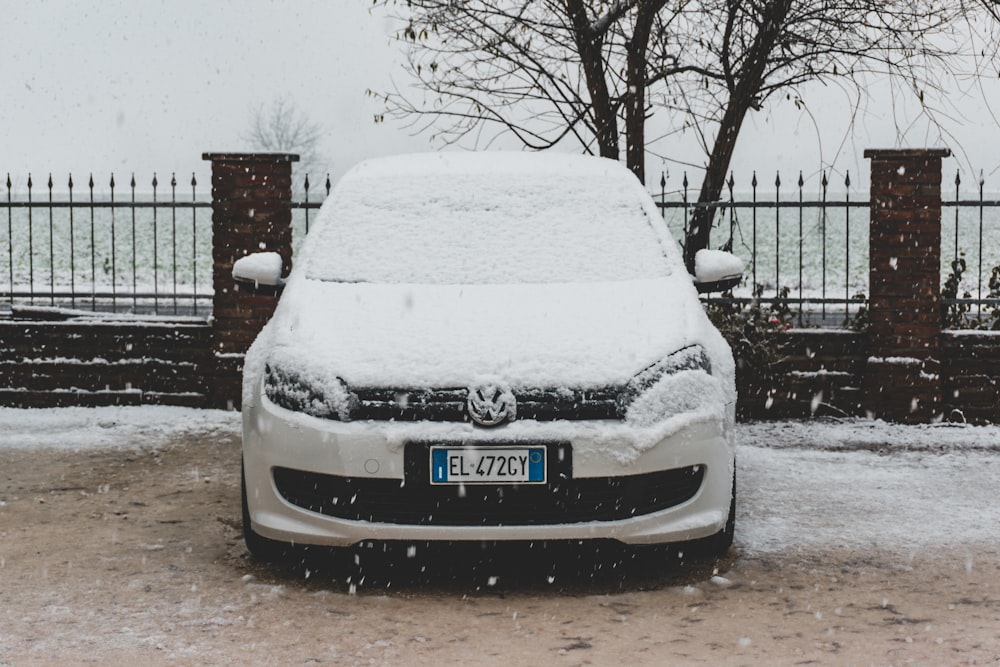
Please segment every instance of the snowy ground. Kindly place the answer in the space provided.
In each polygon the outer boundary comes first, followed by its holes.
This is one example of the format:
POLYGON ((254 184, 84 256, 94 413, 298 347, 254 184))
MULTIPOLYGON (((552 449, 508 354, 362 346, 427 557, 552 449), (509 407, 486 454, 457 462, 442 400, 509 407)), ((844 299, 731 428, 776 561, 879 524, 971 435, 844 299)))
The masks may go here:
POLYGON ((1000 662, 1000 536, 996 495, 999 429, 964 427, 899 427, 868 421, 753 424, 739 426, 740 505, 736 547, 723 562, 707 561, 647 552, 624 557, 613 550, 594 553, 578 548, 531 550, 421 547, 415 554, 361 550, 333 569, 322 552, 285 567, 263 565, 249 560, 239 534, 239 416, 234 413, 146 407, 0 412, 0 666, 87 664, 201 665, 284 664, 384 665, 785 664, 995 664, 1000 662))
MULTIPOLYGON (((804 422, 763 422, 737 425, 739 514, 737 545, 750 555, 823 546, 908 551, 937 545, 1000 544, 1000 503, 995 501, 1000 474, 1000 428, 946 425, 908 426, 868 420, 816 420, 804 422)), ((22 410, 0 408, 0 451, 48 448, 76 451, 113 448, 157 448, 180 438, 205 433, 224 434, 239 438, 239 413, 164 407, 22 410)))

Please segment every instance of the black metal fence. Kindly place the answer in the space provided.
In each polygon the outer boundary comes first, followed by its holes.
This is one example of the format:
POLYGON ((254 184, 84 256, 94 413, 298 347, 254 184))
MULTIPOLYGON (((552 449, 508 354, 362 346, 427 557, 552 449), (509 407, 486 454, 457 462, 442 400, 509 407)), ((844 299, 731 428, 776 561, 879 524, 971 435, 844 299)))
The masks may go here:
POLYGON ((984 308, 994 309, 1000 307, 1000 199, 986 199, 984 195, 985 178, 981 170, 975 182, 977 197, 963 199, 961 191, 962 180, 960 171, 956 171, 954 182, 954 199, 943 201, 942 240, 942 269, 948 278, 956 278, 954 294, 947 294, 944 300, 946 305, 957 306, 971 318, 982 319, 984 308))
MULTIPOLYGON (((754 171, 748 183, 750 189, 741 192, 732 174, 725 184, 725 199, 705 205, 693 201, 686 172, 678 189, 669 192, 667 175, 662 173, 657 204, 676 238, 683 239, 693 210, 704 205, 715 209, 711 246, 731 250, 747 263, 747 282, 730 297, 708 296, 707 301, 745 303, 756 301, 773 304, 781 301, 796 310, 799 324, 839 326, 849 323, 865 306, 868 292, 869 222, 867 193, 852 192, 850 172, 845 172, 835 190, 825 171, 811 184, 800 171, 791 189, 776 172, 774 181, 764 184, 754 171)), ((943 200, 942 243, 953 242, 953 253, 942 247, 942 283, 953 269, 952 262, 975 253, 976 265, 966 258, 966 269, 957 285, 959 297, 945 298, 946 305, 961 303, 981 311, 986 305, 999 304, 998 295, 989 291, 989 280, 995 266, 1000 265, 1000 200, 985 199, 983 175, 978 178, 978 199, 960 196, 961 173, 956 171, 954 199, 943 200)))
MULTIPOLYGON (((0 279, 0 310, 25 307, 82 309, 97 312, 126 312, 134 314, 208 317, 211 313, 212 291, 211 202, 200 193, 197 179, 193 173, 189 182, 182 182, 172 173, 168 185, 161 182, 155 173, 149 182, 139 184, 133 174, 124 188, 112 175, 100 186, 91 174, 82 188, 70 174, 64 184, 56 184, 51 175, 39 186, 30 173, 21 187, 15 187, 8 173, 5 196, 0 204, 6 235, 0 234, 0 265, 5 264, 0 279)), ((303 183, 302 200, 292 202, 294 237, 300 240, 309 227, 311 211, 320 207, 307 175, 303 183)), ((332 187, 327 175, 323 199, 332 187)))
POLYGON ((24 189, 16 193, 8 173, 5 202, 0 202, 0 209, 6 209, 5 255, 7 284, 0 288, 0 299, 12 307, 19 305, 162 314, 208 314, 211 309, 211 252, 207 245, 211 240, 210 201, 199 200, 196 177, 183 184, 173 174, 165 188, 155 174, 148 184, 151 190, 138 194, 134 174, 123 190, 112 175, 102 188, 91 175, 81 189, 70 175, 59 191, 50 174, 44 185, 38 187, 29 173, 24 189))
MULTIPOLYGON (((141 185, 132 175, 127 186, 116 185, 113 174, 104 185, 96 185, 92 175, 81 188, 70 175, 62 186, 50 177, 39 187, 30 176, 17 188, 7 175, 5 196, 0 202, 0 216, 6 217, 6 235, 0 236, 0 307, 37 306, 160 315, 210 315, 212 294, 211 201, 199 191, 196 176, 183 183, 173 174, 165 185, 156 176, 141 185)), ((733 175, 726 181, 724 200, 706 205, 716 209, 711 245, 732 250, 747 263, 747 281, 729 301, 785 302, 799 313, 799 323, 841 326, 860 312, 868 292, 868 231, 867 196, 852 190, 849 173, 834 186, 824 172, 811 183, 800 173, 791 188, 778 175, 765 185, 754 172, 743 192, 733 175)), ((976 197, 961 194, 961 174, 956 172, 954 197, 944 200, 942 282, 962 259, 966 266, 948 303, 965 305, 974 314, 1000 303, 1000 272, 991 287, 992 268, 1000 265, 1000 200, 984 197, 984 176, 978 175, 976 197)), ((675 236, 681 240, 696 204, 685 173, 679 188, 669 191, 666 173, 661 177, 657 203, 675 236)), ((306 175, 293 203, 293 236, 297 247, 331 186, 330 176, 317 188, 306 175)))

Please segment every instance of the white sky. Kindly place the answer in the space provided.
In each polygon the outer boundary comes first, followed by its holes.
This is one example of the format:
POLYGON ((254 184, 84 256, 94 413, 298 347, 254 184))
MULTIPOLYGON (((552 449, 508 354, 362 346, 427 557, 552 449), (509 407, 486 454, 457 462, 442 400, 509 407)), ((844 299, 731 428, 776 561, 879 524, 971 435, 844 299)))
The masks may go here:
MULTIPOLYGON (((112 170, 120 178, 134 171, 142 189, 156 171, 163 184, 174 171, 185 186, 195 170, 207 195, 208 167, 201 159, 202 152, 247 150, 240 136, 248 124, 253 107, 285 95, 328 132, 322 148, 334 180, 352 164, 367 157, 435 148, 427 135, 415 137, 397 124, 376 125, 372 118, 382 107, 364 94, 366 89, 387 89, 392 75, 401 86, 409 82, 399 66, 400 48, 391 41, 392 27, 380 13, 369 14, 369 0, 298 0, 293 3, 177 0, 171 2, 89 3, 41 0, 28 3, 6 3, 0 10, 4 28, 0 44, 0 179, 8 172, 17 186, 23 186, 29 171, 40 181, 51 171, 58 186, 71 171, 79 184, 90 171, 101 184, 112 170)), ((747 119, 734 164, 738 189, 747 189, 753 168, 770 189, 777 168, 790 187, 800 170, 815 184, 822 166, 833 164, 838 186, 849 169, 855 189, 866 189, 867 163, 860 154, 867 147, 946 145, 966 154, 945 163, 946 184, 960 165, 970 186, 981 168, 987 176, 987 190, 1000 190, 1000 131, 993 113, 1000 115, 1000 81, 991 76, 982 94, 971 84, 951 85, 946 98, 966 117, 947 124, 952 137, 943 139, 922 120, 909 128, 915 106, 892 94, 886 82, 872 82, 870 104, 851 134, 848 124, 850 105, 842 91, 818 87, 804 92, 812 117, 781 101, 747 119), (908 127, 901 137, 896 125, 908 127)), ((704 160, 690 135, 660 146, 680 162, 699 163, 704 160)), ((662 162, 652 157, 648 163, 649 183, 658 182, 662 162)), ((667 189, 679 187, 683 166, 672 165, 667 189)))

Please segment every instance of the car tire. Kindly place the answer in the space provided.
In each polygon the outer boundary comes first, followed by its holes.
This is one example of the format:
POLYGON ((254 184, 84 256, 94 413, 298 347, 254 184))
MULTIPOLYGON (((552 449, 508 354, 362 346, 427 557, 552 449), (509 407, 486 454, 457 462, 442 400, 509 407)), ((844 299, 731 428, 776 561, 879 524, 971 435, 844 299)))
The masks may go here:
POLYGON ((723 529, 713 535, 686 543, 688 547, 684 550, 699 557, 720 558, 726 556, 734 541, 736 510, 736 483, 734 470, 732 493, 729 511, 726 523, 723 529))
POLYGON ((730 509, 726 524, 723 530, 715 535, 715 542, 713 554, 719 557, 725 556, 733 545, 735 532, 736 508, 736 474, 734 468, 730 509))
POLYGON ((252 528, 248 506, 248 500, 245 476, 245 471, 241 468, 241 494, 242 516, 242 529, 245 544, 252 557, 263 562, 276 562, 287 556, 291 546, 287 543, 266 538, 254 532, 252 528))
POLYGON ((722 557, 726 555, 734 543, 736 511, 736 473, 734 467, 731 500, 728 517, 724 528, 714 535, 706 539, 704 546, 704 553, 716 557, 722 557))

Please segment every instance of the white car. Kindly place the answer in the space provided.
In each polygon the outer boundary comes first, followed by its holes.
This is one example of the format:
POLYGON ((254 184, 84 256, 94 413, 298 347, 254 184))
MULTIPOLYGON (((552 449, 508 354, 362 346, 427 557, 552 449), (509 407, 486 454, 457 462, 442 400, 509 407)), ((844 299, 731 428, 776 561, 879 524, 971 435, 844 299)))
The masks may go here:
MULTIPOLYGON (((256 557, 275 558, 288 544, 346 546, 369 540, 411 541, 612 539, 629 544, 652 544, 703 539, 720 552, 732 543, 735 501, 734 426, 734 363, 729 347, 705 315, 677 248, 648 193, 628 170, 611 159, 553 154, 485 152, 413 155, 367 161, 353 168, 327 197, 286 281, 273 254, 259 253, 236 262, 235 279, 284 288, 276 312, 246 356, 243 393, 243 524, 247 547, 256 557)), ((743 266, 733 256, 711 251, 698 259, 698 281, 713 289, 738 281, 743 266)))

